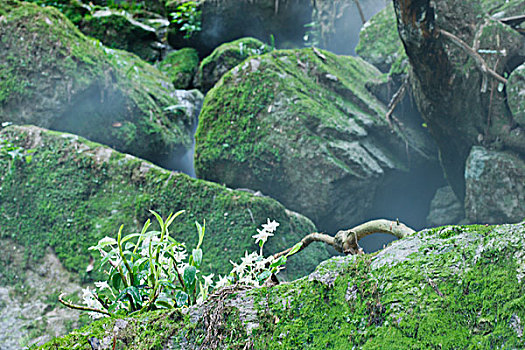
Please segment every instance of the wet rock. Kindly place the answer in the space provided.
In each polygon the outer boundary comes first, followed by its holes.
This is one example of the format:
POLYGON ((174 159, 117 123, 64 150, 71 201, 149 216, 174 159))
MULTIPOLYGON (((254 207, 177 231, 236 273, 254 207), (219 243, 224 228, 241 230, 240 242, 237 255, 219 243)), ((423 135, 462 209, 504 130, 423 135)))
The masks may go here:
POLYGON ((159 65, 159 69, 167 75, 171 79, 173 84, 176 89, 189 89, 193 87, 193 80, 199 64, 199 59, 197 51, 192 48, 185 48, 169 53, 159 65))
POLYGON ((513 71, 509 78, 507 89, 507 102, 511 110, 514 119, 521 126, 525 127, 525 64, 522 64, 517 68, 513 71))
MULTIPOLYGON (((220 45, 244 37, 253 37, 270 44, 272 35, 277 47, 301 47, 303 43, 303 38, 305 31, 305 25, 311 21, 312 15, 312 5, 309 1, 297 0, 228 0, 224 1, 206 0, 200 3, 198 9, 201 13, 201 30, 192 34, 189 38, 185 37, 186 33, 180 30, 181 25, 173 23, 168 38, 170 45, 175 48, 194 47, 198 50, 201 57, 206 57, 216 48, 220 45)), ((176 4, 184 1, 175 0, 176 4)), ((171 9, 174 5, 169 5, 171 9)))
MULTIPOLYGON (((139 330, 145 322, 152 322, 158 344, 171 348, 196 349, 214 344, 218 348, 230 347, 264 349, 271 343, 286 350, 299 347, 315 349, 338 348, 366 348, 389 349, 399 346, 404 349, 420 347, 423 342, 432 348, 447 347, 499 347, 524 348, 523 323, 525 315, 523 307, 524 284, 516 277, 522 266, 525 247, 525 224, 489 226, 456 226, 422 231, 393 243, 378 254, 339 257, 328 260, 322 264, 308 277, 274 287, 231 291, 224 297, 214 297, 204 304, 189 308, 187 312, 190 317, 176 317, 174 313, 140 315, 127 319, 131 327, 125 342, 131 347, 149 349, 150 337, 144 337, 139 330), (413 330, 416 326, 418 331, 406 333, 401 330, 413 330), (203 340, 203 334, 215 335, 203 340), (210 318, 218 314, 223 318, 210 318), (466 317, 473 321, 465 322, 466 317)), ((89 330, 111 335, 112 324, 96 322, 89 330)), ((72 344, 66 337, 60 344, 72 344)), ((50 349, 55 345, 51 342, 46 346, 50 349)))
POLYGON ((121 11, 106 9, 97 11, 88 16, 85 16, 79 26, 83 33, 99 40, 106 46, 111 48, 124 50, 135 53, 141 58, 149 62, 156 62, 161 56, 161 51, 162 45, 157 36, 155 29, 132 18, 131 14, 121 11))
MULTIPOLYGON (((265 55, 252 57, 227 73, 206 97, 196 136, 196 169, 198 177, 226 184, 232 187, 259 190, 309 217, 324 230, 330 231, 356 224, 366 219, 366 215, 397 215, 391 209, 400 196, 394 195, 400 191, 407 198, 411 198, 408 182, 412 170, 427 161, 427 170, 433 161, 433 146, 428 136, 406 124, 401 131, 391 128, 385 119, 386 107, 365 88, 365 82, 380 78, 380 71, 358 58, 337 56, 317 49, 304 50, 276 51, 265 55), (411 135, 405 139, 403 131, 411 135)), ((433 175, 419 174, 428 180, 425 191, 435 185, 433 175)), ((427 198, 418 190, 418 197, 427 198)))
POLYGON ((13 1, 0 23, 0 120, 23 124, 33 124, 52 129, 76 133, 95 141, 104 143, 124 152, 148 159, 161 155, 166 155, 178 147, 191 148, 191 130, 192 120, 182 111, 171 107, 179 104, 169 80, 155 68, 128 52, 110 49, 80 33, 60 12, 50 7, 43 8, 30 3, 13 1))
MULTIPOLYGON (((229 273, 232 267, 229 261, 257 249, 252 237, 268 217, 281 223, 274 237, 265 246, 266 255, 291 247, 305 235, 317 231, 312 222, 303 216, 286 210, 281 204, 267 197, 257 197, 245 192, 232 190, 210 182, 193 179, 184 174, 165 170, 146 161, 113 150, 75 135, 53 132, 35 127, 11 126, 0 131, 0 139, 18 146, 21 154, 34 149, 31 162, 27 163, 22 156, 13 163, 7 157, 0 157, 1 198, 0 211, 3 219, 0 228, 0 237, 11 236, 11 232, 17 232, 14 238, 20 245, 32 248, 28 253, 37 262, 49 246, 55 251, 62 264, 69 270, 83 275, 92 253, 87 248, 106 236, 114 237, 120 225, 124 223, 124 232, 129 233, 141 228, 144 222, 151 217, 150 208, 165 217, 172 212, 187 210, 170 228, 170 235, 191 247, 196 246, 195 221, 206 222, 206 234, 203 245, 204 256, 201 269, 223 274, 229 273), (27 190, 20 191, 28 184, 27 190)), ((322 257, 327 257, 326 248, 319 246, 308 251, 309 259, 292 261, 287 274, 291 277, 302 275, 312 270, 322 257)))
POLYGON ((497 151, 491 151, 477 145, 472 150, 467 160, 465 174, 466 189, 465 210, 467 219, 471 222, 495 223, 508 222, 517 222, 525 218, 525 161, 511 152, 497 151))
POLYGON ((219 80, 223 75, 249 57, 262 54, 271 51, 270 47, 258 40, 253 38, 242 38, 229 43, 223 44, 214 50, 211 55, 205 58, 200 65, 195 80, 195 86, 204 92, 209 91, 219 80))
POLYGON ((450 186, 446 186, 438 189, 430 205, 430 211, 427 217, 427 224, 429 227, 446 225, 451 224, 458 224, 465 217, 463 205, 457 198, 450 186))

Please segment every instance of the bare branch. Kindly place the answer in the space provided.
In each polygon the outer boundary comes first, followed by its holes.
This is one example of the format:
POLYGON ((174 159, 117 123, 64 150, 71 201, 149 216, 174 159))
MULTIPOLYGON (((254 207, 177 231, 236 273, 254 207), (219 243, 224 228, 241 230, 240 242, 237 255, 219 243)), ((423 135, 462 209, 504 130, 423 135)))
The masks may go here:
POLYGON ((85 306, 77 305, 63 299, 65 293, 59 294, 58 301, 61 303, 65 306, 72 309, 75 309, 83 311, 96 312, 110 316, 112 315, 108 312, 104 310, 87 307, 85 306))
POLYGON ((469 56, 474 59, 478 67, 484 74, 492 77, 502 83, 506 84, 508 80, 501 76, 490 68, 488 66, 484 59, 475 51, 471 48, 463 41, 459 38, 451 33, 443 29, 437 29, 439 33, 449 39, 453 43, 461 48, 466 51, 469 56))
MULTIPOLYGON (((393 221, 384 219, 380 219, 367 222, 348 230, 339 231, 334 237, 323 233, 310 233, 301 240, 301 248, 295 253, 299 252, 308 246, 311 242, 323 242, 334 247, 334 249, 345 254, 360 254, 361 250, 357 241, 373 233, 386 233, 391 234, 399 238, 403 238, 416 232, 409 227, 398 221, 393 221)), ((273 258, 276 259, 289 253, 293 248, 289 248, 274 255, 273 258)))

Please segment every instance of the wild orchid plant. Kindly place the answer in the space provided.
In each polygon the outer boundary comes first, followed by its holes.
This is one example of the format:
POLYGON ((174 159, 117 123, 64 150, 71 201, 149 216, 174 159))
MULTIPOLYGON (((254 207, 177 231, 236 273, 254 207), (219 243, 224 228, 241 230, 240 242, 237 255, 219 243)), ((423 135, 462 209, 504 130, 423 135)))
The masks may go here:
POLYGON ((245 253, 239 265, 232 261, 233 268, 229 276, 219 276, 218 282, 213 282, 214 273, 204 277, 200 270, 203 253, 201 247, 206 227, 196 222, 198 237, 198 244, 189 257, 184 243, 180 243, 170 236, 169 227, 172 223, 184 211, 180 211, 164 220, 156 213, 152 211, 160 227, 160 231, 147 231, 151 224, 150 220, 146 221, 140 233, 134 233, 122 237, 122 225, 117 235, 117 239, 106 237, 100 240, 97 245, 89 248, 101 253, 101 268, 106 268, 107 281, 95 282, 95 289, 87 288, 83 290, 83 299, 85 306, 75 305, 59 297, 60 302, 69 307, 86 311, 94 318, 120 313, 129 314, 149 310, 167 308, 185 307, 203 302, 212 291, 231 284, 239 284, 249 286, 260 286, 273 275, 283 269, 288 257, 300 249, 300 244, 294 246, 288 254, 277 259, 272 257, 264 258, 263 247, 269 237, 273 236, 279 224, 269 219, 253 237, 259 245, 259 252, 245 253))

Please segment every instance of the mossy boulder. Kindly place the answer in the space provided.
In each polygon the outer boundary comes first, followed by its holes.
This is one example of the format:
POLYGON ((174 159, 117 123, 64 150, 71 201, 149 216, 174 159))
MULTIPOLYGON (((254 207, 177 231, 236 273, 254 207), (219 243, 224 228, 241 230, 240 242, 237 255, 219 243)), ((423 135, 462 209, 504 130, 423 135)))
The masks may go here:
MULTIPOLYGON (((378 196, 391 190, 377 191, 383 185, 397 187, 393 183, 396 176, 402 174, 408 179, 410 171, 433 156, 429 137, 406 124, 404 130, 411 135, 407 137, 396 128, 391 128, 385 117, 387 110, 365 87, 366 82, 381 78, 380 71, 359 58, 339 56, 315 49, 277 51, 248 59, 227 73, 206 96, 196 136, 195 166, 198 177, 231 186, 258 190, 277 199, 287 206, 309 217, 323 230, 336 230, 359 223, 369 215, 378 196), (407 157, 411 158, 410 167, 407 157)), ((384 204, 394 199, 385 198, 378 201, 384 204)), ((428 203, 436 188, 430 190, 428 203)), ((432 181, 429 174, 429 188, 432 181)))
POLYGON ((453 226, 421 231, 412 236, 395 242, 377 254, 333 258, 323 263, 309 276, 290 283, 250 290, 224 290, 206 304, 179 311, 150 313, 123 319, 104 319, 45 345, 40 349, 89 349, 88 338, 93 337, 109 347, 115 339, 118 346, 124 343, 127 349, 148 349, 171 348, 196 349, 204 348, 239 349, 245 348, 264 349, 427 349, 509 348, 516 349, 525 347, 524 325, 525 313, 525 223, 515 225, 489 226, 453 226))
POLYGON ((402 62, 407 60, 402 43, 397 32, 395 12, 391 1, 386 7, 380 11, 364 24, 359 35, 359 40, 355 52, 366 61, 374 65, 384 72, 389 72, 395 62, 395 69, 398 70, 402 64, 402 62))
MULTIPOLYGON (((2 220, 0 237, 10 238, 27 249, 27 256, 33 259, 41 258, 48 247, 52 248, 66 268, 84 276, 90 253, 87 248, 105 236, 115 236, 120 225, 124 224, 126 234, 135 231, 151 216, 150 209, 166 216, 171 212, 186 210, 185 214, 169 229, 175 237, 192 248, 196 243, 195 221, 206 222, 207 231, 204 246, 203 270, 224 274, 230 270, 229 260, 244 255, 244 251, 256 249, 253 237, 257 228, 269 218, 281 222, 276 236, 268 242, 268 253, 287 248, 294 244, 306 234, 315 231, 315 226, 306 218, 287 210, 276 201, 266 197, 258 197, 242 191, 234 191, 219 185, 191 178, 184 174, 168 171, 135 157, 119 153, 107 147, 86 140, 74 135, 49 131, 31 126, 11 126, 0 131, 1 141, 16 145, 20 154, 33 150, 31 162, 26 163, 21 155, 14 160, 7 156, 0 158, 0 216, 2 220)), ((312 250, 311 259, 292 262, 289 272, 292 277, 313 269, 321 257, 326 257, 325 249, 312 250)))
POLYGON ((511 73, 507 87, 507 102, 512 113, 514 120, 519 124, 525 128, 525 64, 522 64, 518 67, 511 73))
POLYGON ((107 48, 98 42, 87 38, 58 11, 51 7, 42 8, 33 4, 11 1, 1 8, 6 12, 0 23, 0 122, 29 123, 52 129, 76 133, 95 141, 110 145, 122 151, 149 159, 168 154, 176 147, 191 147, 191 126, 195 119, 180 109, 168 108, 179 104, 168 79, 156 69, 131 53, 107 48))
POLYGON ((466 192, 465 203, 465 210, 467 218, 470 222, 500 223, 505 222, 517 222, 525 219, 525 161, 513 152, 488 150, 480 146, 474 146, 467 159, 465 173, 466 192))
POLYGON ((199 59, 197 51, 192 48, 184 48, 170 53, 159 63, 159 69, 167 75, 171 79, 173 84, 176 89, 190 89, 193 85, 193 80, 199 64, 199 59))
POLYGON ((204 59, 200 65, 195 80, 195 86, 205 92, 209 91, 219 80, 224 74, 252 55, 258 55, 271 51, 270 47, 255 38, 242 38, 229 43, 222 44, 212 52, 212 54, 204 59))
POLYGON ((87 35, 101 41, 105 46, 116 49, 125 50, 134 53, 141 58, 149 62, 154 62, 160 59, 162 45, 157 36, 155 29, 132 18, 131 14, 121 11, 106 9, 97 11, 87 16, 85 16, 79 26, 82 32, 87 35))

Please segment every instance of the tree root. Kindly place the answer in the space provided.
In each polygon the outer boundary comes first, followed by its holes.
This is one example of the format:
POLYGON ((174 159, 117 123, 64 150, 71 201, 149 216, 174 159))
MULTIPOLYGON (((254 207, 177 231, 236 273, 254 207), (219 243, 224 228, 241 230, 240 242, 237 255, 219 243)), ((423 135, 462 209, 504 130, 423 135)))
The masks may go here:
MULTIPOLYGON (((367 222, 348 230, 341 230, 334 236, 321 233, 310 233, 301 240, 301 248, 295 254, 307 247, 311 242, 322 242, 332 246, 337 251, 347 255, 362 254, 362 251, 358 244, 359 240, 373 233, 386 233, 391 234, 400 239, 415 233, 415 231, 409 227, 398 221, 393 221, 384 219, 380 219, 367 222)), ((282 256, 286 255, 293 249, 291 248, 273 255, 273 259, 277 259, 282 256)))

